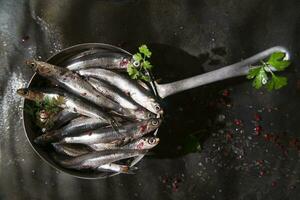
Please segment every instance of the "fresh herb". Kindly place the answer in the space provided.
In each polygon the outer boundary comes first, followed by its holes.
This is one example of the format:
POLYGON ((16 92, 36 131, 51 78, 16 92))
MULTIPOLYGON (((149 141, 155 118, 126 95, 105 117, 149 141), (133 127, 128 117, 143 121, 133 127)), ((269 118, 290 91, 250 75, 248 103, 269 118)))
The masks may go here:
POLYGON ((139 48, 139 52, 133 55, 133 62, 128 65, 127 71, 129 75, 132 79, 140 79, 149 82, 150 80, 148 70, 152 69, 153 66, 151 64, 147 59, 148 59, 151 57, 152 53, 148 48, 146 45, 141 45, 139 48))
POLYGON ((64 99, 63 97, 59 97, 57 98, 45 98, 43 101, 37 100, 32 104, 26 105, 27 106, 23 109, 32 117, 35 118, 36 122, 37 125, 42 128, 47 127, 51 127, 53 124, 51 120, 51 118, 61 110, 59 106, 64 103, 64 99), (46 113, 48 117, 46 121, 45 122, 41 121, 41 115, 40 117, 41 112, 46 113))
POLYGON ((270 92, 274 89, 279 89, 286 85, 287 85, 287 78, 282 76, 278 76, 273 73, 272 68, 276 69, 276 71, 282 71, 286 69, 291 63, 289 60, 284 60, 285 56, 285 53, 281 52, 274 52, 269 58, 267 62, 261 61, 261 65, 257 66, 254 66, 254 68, 250 69, 248 74, 247 77, 249 79, 254 79, 252 84, 254 88, 259 89, 263 86, 265 86, 270 92))

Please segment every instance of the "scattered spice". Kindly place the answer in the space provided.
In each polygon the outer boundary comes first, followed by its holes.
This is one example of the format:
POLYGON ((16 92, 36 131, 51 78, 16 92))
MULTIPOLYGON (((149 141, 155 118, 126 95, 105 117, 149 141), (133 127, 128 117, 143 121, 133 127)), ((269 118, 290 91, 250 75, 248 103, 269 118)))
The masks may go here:
POLYGON ((228 97, 230 94, 229 90, 227 89, 225 89, 222 94, 223 96, 228 97))
POLYGON ((234 122, 235 125, 240 126, 242 125, 242 121, 238 119, 235 119, 234 122))
POLYGON ((254 132, 255 130, 255 135, 260 135, 261 131, 262 131, 262 127, 258 125, 256 127, 255 125, 254 132))

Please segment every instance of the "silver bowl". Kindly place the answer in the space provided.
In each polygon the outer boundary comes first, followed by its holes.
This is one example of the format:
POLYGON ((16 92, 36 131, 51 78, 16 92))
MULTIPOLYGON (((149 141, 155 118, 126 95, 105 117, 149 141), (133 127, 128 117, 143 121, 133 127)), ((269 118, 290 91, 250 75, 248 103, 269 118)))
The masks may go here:
MULTIPOLYGON (((52 158, 51 153, 54 150, 50 147, 48 148, 42 147, 34 143, 34 139, 41 134, 41 130, 36 126, 32 117, 24 109, 22 113, 23 121, 23 125, 27 139, 34 150, 38 155, 52 167, 59 171, 64 172, 75 177, 86 179, 98 179, 110 177, 119 174, 117 173, 104 172, 86 171, 79 171, 65 168, 56 163, 52 158)), ((128 52, 118 47, 111 45, 99 43, 87 43, 83 44, 80 44, 67 48, 52 56, 46 62, 62 67, 66 67, 67 63, 69 63, 71 59, 73 62, 80 61, 80 54, 87 51, 91 50, 108 51, 119 52, 124 53, 130 56, 133 55, 128 52)), ((43 86, 44 88, 48 84, 46 80, 37 74, 35 73, 30 80, 27 87, 30 88, 37 88, 43 86)), ((23 107, 24 108, 32 103, 28 100, 24 100, 23 107)), ((129 162, 136 162, 132 158, 129 162)))

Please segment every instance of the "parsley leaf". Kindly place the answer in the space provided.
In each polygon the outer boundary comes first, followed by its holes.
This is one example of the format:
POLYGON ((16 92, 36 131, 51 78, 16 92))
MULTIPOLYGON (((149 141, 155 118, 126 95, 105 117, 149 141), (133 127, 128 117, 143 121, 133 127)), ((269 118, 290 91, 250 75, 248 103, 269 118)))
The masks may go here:
POLYGON ((134 61, 138 61, 139 62, 143 60, 143 58, 141 54, 139 53, 137 53, 133 55, 133 57, 134 61))
POLYGON ((257 89, 261 88, 261 87, 267 83, 268 77, 263 67, 260 67, 258 72, 254 79, 253 84, 252 83, 253 87, 255 87, 257 89))
POLYGON ((150 58, 152 54, 152 53, 148 48, 146 45, 143 45, 139 47, 139 49, 140 53, 144 54, 146 57, 150 58))
POLYGON ((289 66, 291 62, 287 60, 283 60, 285 56, 285 53, 281 52, 276 52, 272 54, 267 62, 267 63, 273 67, 278 71, 283 71, 285 68, 289 66))
POLYGON ((150 77, 146 74, 148 74, 147 71, 153 68, 153 65, 146 59, 149 58, 150 58, 152 54, 151 52, 146 45, 142 45, 137 49, 139 49, 139 53, 134 54, 133 57, 133 62, 129 64, 128 68, 127 69, 128 75, 133 79, 138 79, 143 80, 148 82, 150 81, 150 77))
POLYGON ((286 53, 278 52, 274 52, 269 58, 267 62, 265 62, 261 61, 262 65, 256 66, 254 68, 250 69, 248 75, 247 74, 247 79, 254 79, 252 84, 254 88, 259 89, 263 86, 264 86, 270 91, 274 89, 279 89, 286 85, 287 85, 287 78, 285 77, 280 76, 276 76, 272 70, 271 67, 275 68, 278 71, 282 71, 292 63, 288 60, 284 60, 285 54, 286 53), (269 79, 268 74, 272 76, 269 79))

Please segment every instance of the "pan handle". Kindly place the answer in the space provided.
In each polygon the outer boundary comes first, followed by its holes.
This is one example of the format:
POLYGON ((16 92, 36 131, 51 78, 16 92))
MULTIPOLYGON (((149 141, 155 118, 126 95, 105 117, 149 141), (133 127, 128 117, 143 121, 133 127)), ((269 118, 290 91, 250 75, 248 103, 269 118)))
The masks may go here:
MULTIPOLYGON (((159 97, 164 98, 170 95, 183 91, 214 82, 239 76, 247 75, 252 65, 268 57, 275 52, 281 52, 286 53, 285 59, 289 59, 289 54, 286 48, 279 46, 275 46, 259 53, 249 58, 242 61, 222 68, 209 72, 192 77, 166 84, 156 84, 156 87, 159 97)), ((276 69, 271 69, 274 70, 276 69)))

